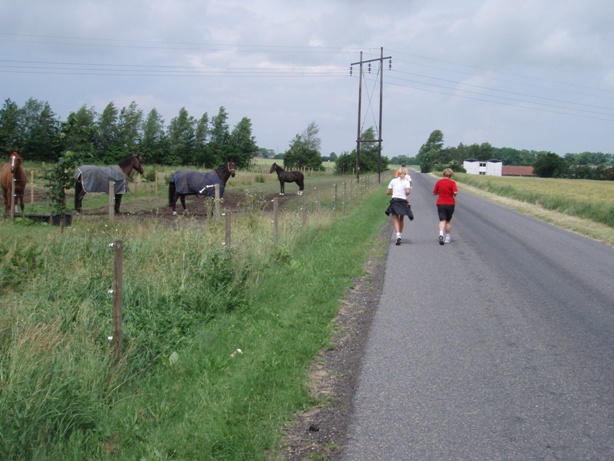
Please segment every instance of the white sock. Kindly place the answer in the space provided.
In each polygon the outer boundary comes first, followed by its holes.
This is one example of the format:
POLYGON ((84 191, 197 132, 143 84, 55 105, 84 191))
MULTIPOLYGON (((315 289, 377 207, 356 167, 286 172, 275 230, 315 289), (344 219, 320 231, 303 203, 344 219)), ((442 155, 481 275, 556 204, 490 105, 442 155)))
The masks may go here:
POLYGON ((440 231, 439 234, 441 236, 445 235, 444 234, 443 231, 440 231))
POLYGON ((396 236, 398 237, 396 238, 401 238, 401 233, 397 232, 396 236))

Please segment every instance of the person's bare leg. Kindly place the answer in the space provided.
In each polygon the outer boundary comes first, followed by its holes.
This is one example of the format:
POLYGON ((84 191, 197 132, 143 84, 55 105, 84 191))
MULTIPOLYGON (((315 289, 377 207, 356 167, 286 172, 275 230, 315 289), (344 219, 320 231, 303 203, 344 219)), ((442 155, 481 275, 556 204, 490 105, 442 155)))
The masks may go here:
POLYGON ((446 221, 445 226, 446 235, 445 238, 445 243, 450 243, 451 241, 451 223, 450 221, 446 221))
POLYGON ((403 231, 403 216, 396 216, 395 214, 394 219, 394 228, 397 232, 397 245, 401 245, 401 234, 403 231))
POLYGON ((439 225, 439 244, 442 245, 444 244, 444 230, 446 225, 446 221, 444 220, 440 220, 439 225))

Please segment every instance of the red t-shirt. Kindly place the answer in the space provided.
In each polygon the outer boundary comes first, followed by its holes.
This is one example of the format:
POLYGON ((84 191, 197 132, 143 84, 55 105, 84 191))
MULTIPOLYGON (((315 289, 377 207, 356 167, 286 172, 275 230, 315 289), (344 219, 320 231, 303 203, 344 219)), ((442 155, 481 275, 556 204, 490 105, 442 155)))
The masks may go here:
POLYGON ((457 187, 455 181, 448 178, 443 178, 438 180, 434 187, 433 194, 438 196, 436 204, 439 205, 455 205, 455 199, 454 194, 458 192, 457 187))

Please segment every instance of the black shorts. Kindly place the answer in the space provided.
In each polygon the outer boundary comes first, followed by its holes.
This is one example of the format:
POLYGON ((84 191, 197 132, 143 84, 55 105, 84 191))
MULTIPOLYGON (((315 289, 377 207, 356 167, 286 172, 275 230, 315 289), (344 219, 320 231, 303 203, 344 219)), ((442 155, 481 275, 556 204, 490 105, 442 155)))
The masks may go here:
POLYGON ((454 213, 455 205, 437 205, 438 214, 440 222, 441 221, 451 221, 453 213, 454 213))

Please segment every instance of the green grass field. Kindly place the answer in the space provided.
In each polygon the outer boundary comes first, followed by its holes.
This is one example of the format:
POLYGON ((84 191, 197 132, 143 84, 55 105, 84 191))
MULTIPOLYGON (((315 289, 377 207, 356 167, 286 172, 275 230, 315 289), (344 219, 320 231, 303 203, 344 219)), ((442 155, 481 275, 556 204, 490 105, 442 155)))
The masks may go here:
MULTIPOLYGON (((180 225, 158 220, 127 220, 110 223, 105 218, 78 220, 61 234, 56 227, 3 220, 0 224, 0 336, 0 451, 7 460, 251 459, 264 461, 281 448, 283 427, 295 413, 315 403, 305 384, 313 358, 330 342, 331 322, 353 278, 362 275, 364 265, 384 221, 385 196, 377 186, 360 194, 344 214, 323 206, 304 222, 295 210, 280 214, 278 244, 273 244, 270 215, 245 211, 232 227, 232 247, 226 248, 224 220, 214 220, 206 225, 185 219, 180 225), (116 239, 123 240, 123 309, 124 353, 117 362, 108 337, 112 334, 112 298, 107 291, 113 286, 113 250, 108 246, 116 239)), ((329 186, 340 179, 328 175, 329 186)), ((146 192, 132 199, 147 200, 146 192)), ((263 187, 256 180, 248 187, 263 187)))

